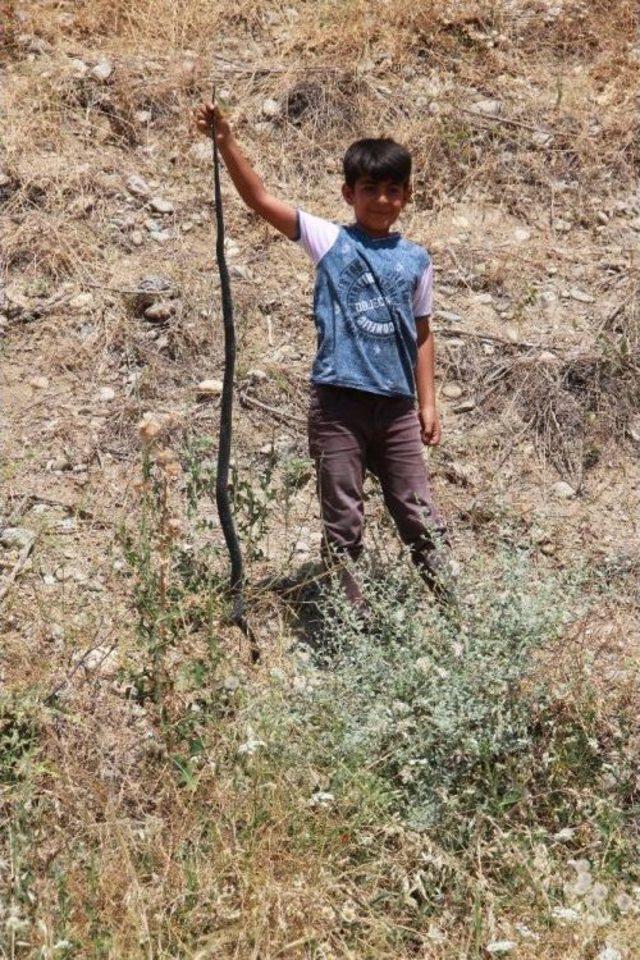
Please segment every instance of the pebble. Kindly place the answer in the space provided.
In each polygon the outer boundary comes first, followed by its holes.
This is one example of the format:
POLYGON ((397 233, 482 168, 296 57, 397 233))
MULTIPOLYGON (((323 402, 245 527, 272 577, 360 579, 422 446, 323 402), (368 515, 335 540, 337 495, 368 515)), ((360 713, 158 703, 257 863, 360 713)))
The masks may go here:
POLYGON ((105 58, 99 61, 91 70, 91 76, 95 79, 101 82, 104 82, 110 78, 114 70, 112 62, 105 58))
POLYGON ((434 315, 436 319, 444 320, 446 322, 451 322, 453 323, 458 322, 462 319, 461 315, 454 312, 443 310, 435 310, 434 315))
POLYGON ((88 577, 79 569, 71 565, 60 565, 55 571, 55 577, 57 581, 62 582, 73 581, 77 583, 85 583, 88 577))
POLYGON ((161 230, 151 234, 151 238, 156 242, 162 245, 167 242, 171 239, 171 232, 167 230, 161 230))
POLYGON ((515 240, 519 243, 523 243, 531 239, 531 231, 525 228, 516 228, 513 235, 515 240))
POLYGON ((479 293, 475 298, 475 302, 481 304, 493 304, 493 296, 489 293, 479 293))
POLYGON ((193 229, 194 225, 191 221, 184 221, 181 225, 181 230, 183 233, 187 233, 191 231, 193 229))
POLYGON ((552 144, 553 140, 553 135, 544 131, 536 131, 532 137, 532 142, 537 146, 543 148, 547 148, 552 144))
POLYGON ((197 395, 205 397, 214 396, 218 396, 222 393, 223 385, 222 380, 212 379, 200 381, 197 386, 197 395))
POLYGON ((540 300, 543 306, 547 307, 552 305, 557 302, 557 296, 555 292, 548 290, 542 292, 540 296, 540 300))
POLYGON ((460 384, 456 381, 452 381, 446 384, 445 384, 442 390, 442 394, 449 399, 459 399, 463 394, 463 390, 460 384))
POLYGON ((454 411, 456 413, 462 413, 469 412, 475 409, 476 405, 475 401, 471 400, 466 400, 461 403, 455 406, 454 411))
POLYGON ((574 287, 570 291, 570 297, 574 300, 578 302, 589 304, 595 302, 595 298, 586 292, 574 287))
POLYGON ((513 951, 517 946, 516 942, 508 940, 504 940, 500 941, 493 941, 486 945, 486 952, 493 956, 504 955, 513 951))
POLYGON ((149 123, 152 117, 151 110, 136 110, 135 115, 136 120, 140 123, 149 123))
POLYGON ((608 945, 600 951, 597 957, 597 960, 623 960, 623 956, 621 952, 617 949, 608 945))
POLYGON ((127 180, 126 185, 126 189, 134 196, 145 198, 149 196, 151 191, 148 183, 143 177, 137 174, 132 174, 127 180))
POLYGON ((144 226, 148 231, 152 233, 157 232, 161 229, 160 223, 156 220, 152 218, 146 218, 144 222, 144 226))
POLYGON ((605 211, 601 210, 597 212, 596 218, 599 223, 606 226, 609 222, 609 216, 605 211))
POLYGON ((131 234, 131 242, 134 246, 139 247, 143 244, 143 233, 139 230, 134 230, 131 234))
POLYGON ((99 646, 89 652, 82 661, 82 666, 88 671, 93 671, 97 669, 104 671, 109 667, 114 665, 116 658, 116 651, 106 646, 99 646))
POLYGON ((268 376, 266 372, 260 369, 253 368, 248 371, 246 376, 248 380, 252 381, 253 383, 264 382, 268 381, 268 376))
POLYGON ((81 58, 70 58, 69 65, 74 76, 81 79, 85 77, 89 70, 88 66, 81 58))
POLYGON ((490 116, 497 116, 502 113, 503 107, 502 101, 495 99, 484 99, 474 103, 473 106, 477 111, 490 116))
POLYGON ((510 325, 505 328, 505 335, 508 340, 513 343, 517 343, 519 341, 520 337, 518 330, 510 325))
POLYGON ((45 573, 43 576, 43 583, 47 586, 51 587, 57 585, 58 581, 54 575, 50 573, 45 573))
POLYGON ((35 540, 35 535, 31 530, 21 527, 5 527, 0 534, 0 542, 2 546, 8 549, 15 548, 23 548, 31 544, 35 540))
POLYGON ((156 212, 164 215, 174 213, 174 207, 173 203, 161 197, 155 197, 150 200, 150 207, 156 212))
POLYGON ((553 227, 556 232, 564 233, 569 232, 572 228, 572 224, 569 222, 560 218, 553 222, 553 227))
POLYGON ((61 471, 68 470, 71 466, 69 461, 66 457, 60 456, 62 457, 57 457, 50 460, 46 463, 46 471, 61 471))
POLYGON ((84 292, 76 295, 70 300, 69 305, 72 309, 81 310, 85 310, 93 306, 94 300, 93 294, 89 292, 84 292))
POLYGON ((145 318, 152 321, 164 321, 174 314, 176 306, 176 301, 160 300, 145 309, 144 314, 145 318))
POLYGON ((574 489, 565 481, 558 481, 553 485, 552 490, 554 496, 559 499, 569 499, 575 497, 576 493, 574 489))
POLYGON ((275 99, 265 99, 262 104, 262 115, 271 119, 279 115, 280 111, 280 104, 275 99))
POLYGON ((101 402, 109 402, 115 399, 116 394, 115 390, 111 387, 107 386, 100 388, 97 395, 97 399, 101 402))
POLYGON ((34 376, 29 382, 31 386, 35 389, 44 389, 48 388, 49 384, 48 378, 41 376, 34 376))

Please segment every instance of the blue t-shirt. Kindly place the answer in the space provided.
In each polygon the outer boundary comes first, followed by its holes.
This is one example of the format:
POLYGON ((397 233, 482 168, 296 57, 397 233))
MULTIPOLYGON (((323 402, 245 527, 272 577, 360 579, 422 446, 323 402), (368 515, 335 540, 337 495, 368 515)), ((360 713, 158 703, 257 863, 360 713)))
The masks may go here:
POLYGON ((298 210, 298 241, 316 265, 314 314, 318 337, 317 353, 313 365, 311 379, 316 384, 350 387, 382 395, 415 397, 414 370, 417 358, 417 336, 415 318, 430 315, 432 308, 433 269, 429 254, 421 247, 406 240, 398 232, 374 239, 356 225, 343 227, 298 210))

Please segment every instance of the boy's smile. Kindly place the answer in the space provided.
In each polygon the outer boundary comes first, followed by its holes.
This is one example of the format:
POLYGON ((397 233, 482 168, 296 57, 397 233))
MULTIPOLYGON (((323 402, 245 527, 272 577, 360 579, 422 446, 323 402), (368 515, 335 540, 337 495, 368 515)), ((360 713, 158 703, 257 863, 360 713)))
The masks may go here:
POLYGON ((353 187, 344 184, 342 190, 343 196, 347 203, 354 207, 355 218, 358 226, 374 237, 382 237, 388 234, 390 229, 411 197, 411 188, 409 184, 398 183, 390 179, 380 180, 364 177, 358 179, 353 187))

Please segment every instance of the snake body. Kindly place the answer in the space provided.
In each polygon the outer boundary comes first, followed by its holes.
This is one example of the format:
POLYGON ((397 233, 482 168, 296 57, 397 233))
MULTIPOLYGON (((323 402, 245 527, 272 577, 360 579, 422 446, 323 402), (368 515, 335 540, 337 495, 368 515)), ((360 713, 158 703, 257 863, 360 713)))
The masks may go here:
MULTIPOLYGON (((213 149, 214 190, 216 225, 216 256, 220 279, 222 312, 224 335, 224 370, 220 412, 219 441, 215 492, 217 509, 231 563, 230 582, 230 591, 233 603, 232 620, 251 641, 252 657, 255 661, 258 657, 257 647, 247 622, 244 590, 245 582, 242 555, 233 517, 229 493, 229 478, 232 432, 233 390, 236 355, 236 341, 232 299, 229 274, 224 250, 225 232, 220 180, 220 165, 214 125, 212 140, 213 149)), ((212 95, 212 102, 215 102, 215 86, 212 95)))

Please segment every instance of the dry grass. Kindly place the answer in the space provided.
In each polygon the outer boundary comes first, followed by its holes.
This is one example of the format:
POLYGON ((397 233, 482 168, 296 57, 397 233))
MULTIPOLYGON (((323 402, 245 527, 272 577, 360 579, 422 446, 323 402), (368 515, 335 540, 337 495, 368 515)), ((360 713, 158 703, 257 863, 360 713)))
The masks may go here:
MULTIPOLYGON (((141 0, 88 0, 69 3, 0 4, 2 285, 7 289, 5 518, 39 532, 33 556, 7 598, 2 673, 2 771, 4 955, 44 957, 430 958, 481 957, 489 940, 518 938, 517 958, 596 958, 609 940, 630 960, 638 938, 637 913, 613 914, 605 927, 552 923, 540 900, 494 898, 494 850, 478 839, 477 872, 462 876, 460 863, 428 836, 409 831, 376 790, 344 794, 338 811, 306 804, 314 790, 326 788, 310 764, 290 770, 236 753, 247 737, 247 700, 268 688, 271 668, 292 671, 293 624, 289 605, 262 588, 253 599, 265 664, 249 675, 246 652, 224 620, 221 599, 193 560, 191 587, 164 610, 179 627, 170 713, 174 720, 202 715, 202 752, 194 766, 179 767, 190 733, 164 739, 156 707, 136 702, 136 685, 150 653, 137 628, 136 580, 123 561, 119 527, 140 532, 140 459, 136 426, 144 412, 175 414, 180 430, 163 439, 185 457, 178 438, 215 436, 217 410, 195 400, 194 383, 221 370, 209 159, 196 151, 188 113, 216 80, 244 146, 275 192, 320 214, 342 219, 339 160, 347 143, 359 135, 391 133, 413 150, 415 202, 403 221, 407 234, 431 248, 438 268, 438 306, 460 319, 437 319, 440 385, 455 378, 477 406, 466 413, 444 398, 445 444, 430 460, 461 558, 492 555, 498 542, 534 549, 539 567, 560 570, 581 559, 610 570, 612 594, 568 640, 564 655, 540 667, 559 689, 592 657, 593 709, 606 749, 620 716, 633 713, 636 545, 628 519, 636 511, 639 343, 637 303, 637 98, 639 61, 634 2, 536 2, 332 0, 304 3, 141 0), (148 274, 167 275, 180 293, 181 311, 164 324, 151 325, 133 309, 129 292, 148 274), (131 172, 145 177, 176 209, 164 218, 166 244, 150 239, 148 203, 125 190, 131 172), (442 897, 430 915, 415 905, 422 869, 441 857, 442 897), (558 503, 546 495, 558 476, 568 478, 580 496, 558 503), (89 71, 104 56, 115 66, 106 83, 89 71), (50 580, 62 564, 81 570, 83 578, 50 580), (537 941, 513 932, 519 920, 536 930, 537 941), (95 399, 105 384, 117 391, 110 404, 95 399), (276 117, 262 115, 265 98, 279 101, 276 117), (28 386, 35 373, 50 378, 44 391, 28 386), (230 675, 241 677, 240 693, 225 684, 230 675), (486 112, 485 100, 500 100, 500 112, 486 112), (592 301, 572 298, 575 287, 592 295, 592 301)), ((314 339, 310 319, 311 276, 301 254, 246 212, 225 185, 226 212, 240 346, 239 382, 244 392, 281 414, 246 405, 237 414, 236 453, 243 489, 262 483, 271 440, 280 453, 268 504, 269 550, 249 567, 252 584, 306 560, 296 541, 314 544, 313 485, 304 472, 305 380, 314 339), (298 487, 286 488, 287 471, 299 470, 298 487), (268 372, 265 383, 247 376, 255 366, 268 372)), ((176 486, 172 507, 198 549, 219 543, 219 532, 188 527, 184 487, 176 486)), ((500 848, 518 876, 532 867, 508 835, 500 848)), ((2 552, 3 574, 15 561, 10 550, 2 552)))

